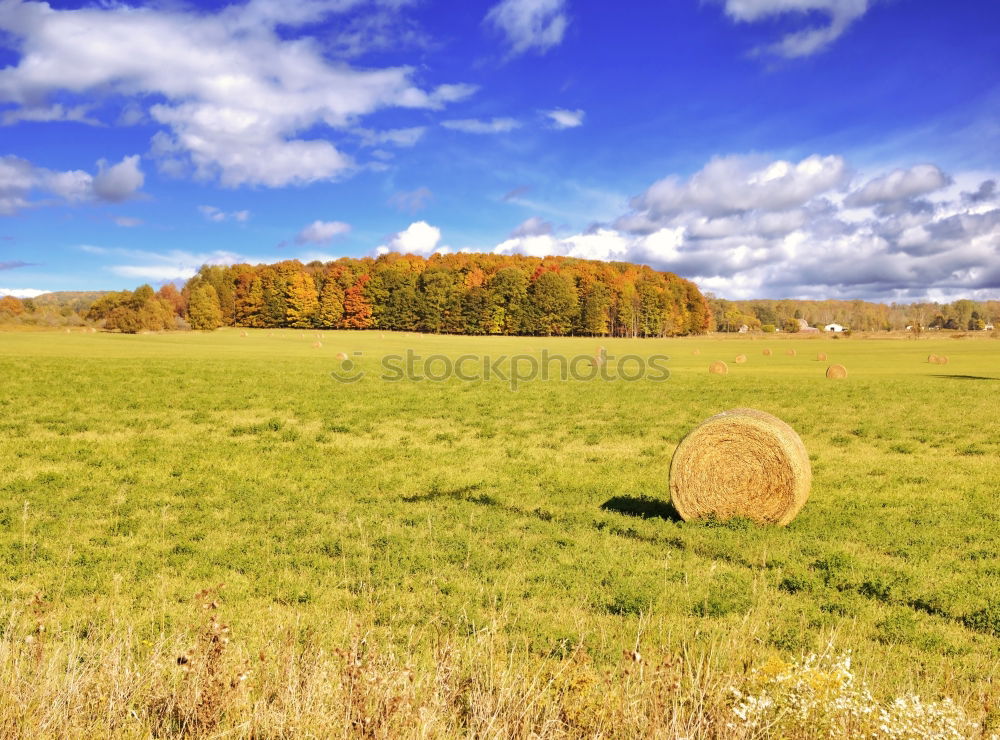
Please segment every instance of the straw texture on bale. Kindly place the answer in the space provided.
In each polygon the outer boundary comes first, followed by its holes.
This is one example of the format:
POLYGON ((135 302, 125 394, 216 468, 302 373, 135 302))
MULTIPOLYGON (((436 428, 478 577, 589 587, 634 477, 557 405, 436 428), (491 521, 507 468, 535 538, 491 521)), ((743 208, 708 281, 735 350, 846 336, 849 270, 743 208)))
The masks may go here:
POLYGON ((821 352, 817 354, 817 361, 825 361, 828 359, 826 353, 821 352))
POLYGON ((747 359, 746 355, 741 354, 736 356, 734 361, 738 364, 742 364, 746 362, 748 360, 747 359))
POLYGON ((796 356, 797 353, 795 349, 789 349, 786 354, 789 356, 796 356))
POLYGON ((829 379, 841 379, 847 377, 847 370, 843 365, 835 364, 828 367, 826 373, 826 377, 829 379))
POLYGON ((715 361, 709 365, 709 372, 712 374, 726 375, 728 372, 728 367, 725 362, 721 361, 715 361))
POLYGON ((773 351, 769 348, 765 348, 763 351, 763 355, 766 356, 771 356, 773 351))
POLYGON ((685 520, 714 516, 719 519, 745 517, 760 523, 786 525, 794 519, 807 500, 811 485, 811 468, 807 452, 799 436, 788 424, 767 413, 752 409, 733 409, 710 417, 689 433, 680 443, 671 462, 669 477, 671 500, 679 515, 685 520))

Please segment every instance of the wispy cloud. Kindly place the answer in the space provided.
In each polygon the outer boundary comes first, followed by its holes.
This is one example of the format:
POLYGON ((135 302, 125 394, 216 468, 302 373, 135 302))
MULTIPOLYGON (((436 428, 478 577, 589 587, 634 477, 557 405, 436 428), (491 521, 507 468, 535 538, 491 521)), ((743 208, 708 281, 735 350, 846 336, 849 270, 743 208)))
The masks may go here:
POLYGON ((509 132, 520 127, 520 122, 515 119, 507 117, 500 117, 487 120, 475 119, 465 119, 445 120, 441 124, 444 128, 474 134, 496 134, 509 132))
POLYGON ((316 220, 304 228, 296 235, 295 240, 296 244, 324 244, 329 243, 339 236, 349 233, 351 229, 350 225, 344 222, 338 221, 324 221, 316 220))
POLYGON ((743 22, 755 22, 783 15, 796 15, 804 18, 811 13, 825 14, 829 20, 827 25, 806 28, 789 33, 777 42, 758 48, 756 53, 766 53, 791 58, 808 56, 823 50, 841 36, 853 22, 860 18, 868 10, 869 0, 723 0, 726 14, 733 20, 743 22))
POLYGON ((35 263, 31 263, 19 260, 15 260, 13 261, 0 261, 0 271, 17 269, 25 267, 34 266, 35 263))
POLYGON ((503 34, 513 56, 533 51, 543 53, 562 42, 569 20, 565 5, 565 0, 503 0, 490 9, 484 21, 503 34))
POLYGON ((214 206, 208 205, 201 205, 197 207, 199 211, 208 221, 217 222, 234 221, 243 223, 249 220, 251 214, 249 210, 243 210, 231 212, 226 212, 214 206))
POLYGON ((394 194, 390 197, 388 202, 390 206, 402 212, 414 213, 425 208, 433 198, 433 192, 428 188, 423 186, 411 191, 401 191, 394 194))

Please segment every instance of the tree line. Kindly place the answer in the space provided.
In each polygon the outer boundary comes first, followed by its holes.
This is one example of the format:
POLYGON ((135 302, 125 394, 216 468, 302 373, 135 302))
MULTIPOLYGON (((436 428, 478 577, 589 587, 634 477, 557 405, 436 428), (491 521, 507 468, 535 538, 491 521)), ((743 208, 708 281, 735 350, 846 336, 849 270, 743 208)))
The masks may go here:
POLYGON ((269 265, 204 266, 179 292, 185 306, 182 314, 192 329, 210 329, 225 325, 264 328, 374 329, 484 335, 604 335, 638 337, 661 337, 706 332, 712 323, 706 299, 692 282, 639 265, 555 257, 544 258, 467 253, 423 257, 391 253, 377 258, 344 258, 328 263, 291 260, 269 265))
POLYGON ((715 297, 708 293, 707 297, 711 310, 713 323, 717 330, 736 332, 745 324, 750 331, 779 329, 785 331, 798 331, 798 319, 803 319, 811 326, 821 327, 834 322, 856 331, 880 331, 899 330, 911 327, 968 331, 982 330, 1000 321, 1000 301, 975 301, 963 299, 948 303, 883 304, 859 300, 754 300, 732 301, 715 297))

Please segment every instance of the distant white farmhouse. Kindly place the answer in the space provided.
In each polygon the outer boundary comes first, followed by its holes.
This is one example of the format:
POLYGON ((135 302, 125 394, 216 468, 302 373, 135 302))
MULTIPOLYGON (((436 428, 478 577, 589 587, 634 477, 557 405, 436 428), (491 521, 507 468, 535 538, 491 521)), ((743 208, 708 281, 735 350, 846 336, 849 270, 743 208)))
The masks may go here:
POLYGON ((987 323, 984 327, 984 331, 993 331, 995 326, 991 323, 987 323))
POLYGON ((836 323, 832 323, 824 326, 824 331, 829 332, 842 332, 846 329, 841 325, 836 323))
POLYGON ((749 332, 749 326, 745 324, 742 324, 738 330, 738 333, 744 334, 749 332))

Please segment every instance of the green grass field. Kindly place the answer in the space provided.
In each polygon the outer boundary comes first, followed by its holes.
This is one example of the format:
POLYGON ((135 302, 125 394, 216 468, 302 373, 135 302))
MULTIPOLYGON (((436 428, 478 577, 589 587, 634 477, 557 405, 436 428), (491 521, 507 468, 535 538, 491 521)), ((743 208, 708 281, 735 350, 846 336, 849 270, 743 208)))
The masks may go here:
MULTIPOLYGON (((885 698, 913 691, 931 700, 951 695, 988 729, 1000 723, 997 670, 1000 665, 1000 342, 988 338, 902 340, 703 337, 665 340, 489 338, 344 332, 317 332, 225 330, 138 336, 76 333, 0 333, 0 656, 7 681, 24 683, 18 700, 0 698, 0 730, 26 736, 47 708, 24 702, 43 673, 55 692, 69 660, 96 661, 114 638, 134 684, 144 686, 143 664, 177 697, 184 678, 171 650, 197 638, 205 618, 192 596, 223 583, 215 599, 229 628, 231 670, 253 663, 247 691, 259 722, 270 683, 289 685, 267 658, 308 645, 317 661, 369 650, 388 664, 440 676, 444 644, 486 695, 490 676, 527 676, 525 685, 551 687, 567 665, 585 665, 589 682, 628 675, 622 651, 640 650, 648 670, 680 659, 727 682, 767 663, 825 650, 853 651, 855 669, 885 698), (810 500, 788 528, 677 521, 669 502, 667 476, 673 448, 696 423, 719 411, 745 405, 773 413, 796 428, 810 453, 814 477, 810 500), (613 356, 667 354, 668 381, 528 381, 513 391, 503 380, 383 381, 379 359, 411 349, 421 355, 593 354, 600 344, 613 356), (347 352, 367 375, 353 385, 334 381, 338 352, 347 352), (849 368, 847 380, 827 381, 823 372, 834 361, 849 368), (728 377, 708 375, 709 361, 729 361, 728 377), (927 364, 929 353, 947 354, 948 365, 927 364)), ((146 734, 160 720, 138 692, 126 706, 105 707, 96 688, 83 709, 40 732, 146 734)), ((249 733, 232 704, 226 717, 203 723, 202 731, 249 733)), ((420 735, 491 731, 458 719, 420 735)), ((297 727, 272 718, 258 736, 295 736, 297 727)), ((523 731, 555 732, 530 724, 547 699, 520 717, 523 731)), ((564 709, 562 730, 587 734, 564 709)))

